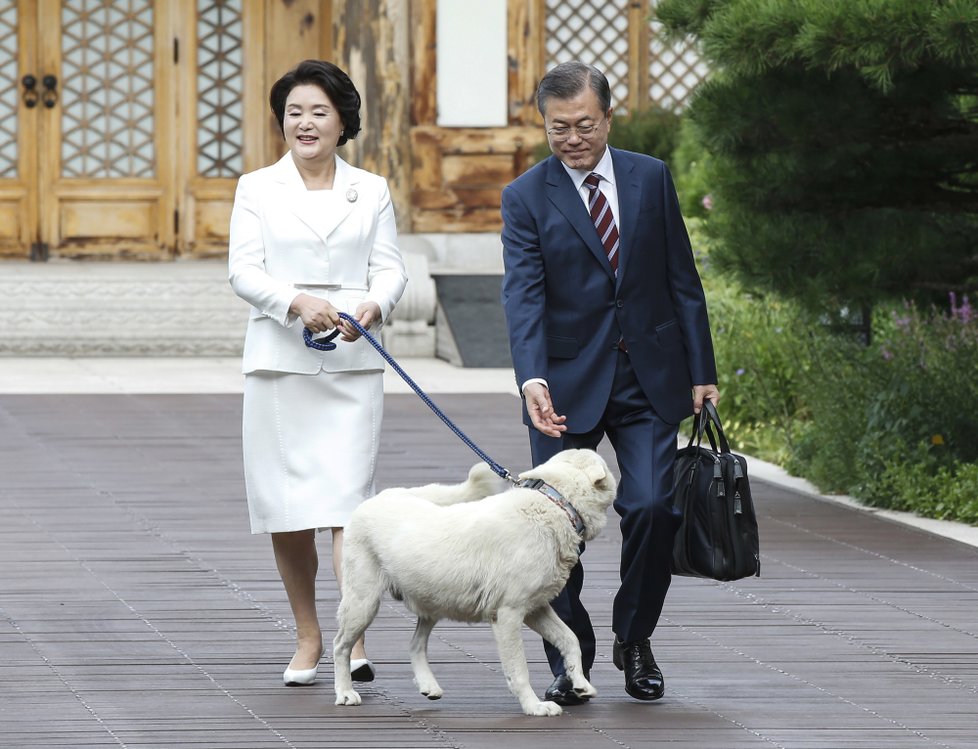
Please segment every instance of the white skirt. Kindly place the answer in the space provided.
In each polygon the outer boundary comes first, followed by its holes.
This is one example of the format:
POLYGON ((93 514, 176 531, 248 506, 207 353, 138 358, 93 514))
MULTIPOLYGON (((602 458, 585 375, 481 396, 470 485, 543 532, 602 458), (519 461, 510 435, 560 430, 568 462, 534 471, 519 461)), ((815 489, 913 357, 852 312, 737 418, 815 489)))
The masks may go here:
POLYGON ((345 527, 354 509, 366 498, 374 494, 374 480, 383 410, 383 376, 381 371, 329 373, 323 372, 313 375, 267 372, 256 372, 245 376, 242 438, 246 488, 252 534, 345 527))

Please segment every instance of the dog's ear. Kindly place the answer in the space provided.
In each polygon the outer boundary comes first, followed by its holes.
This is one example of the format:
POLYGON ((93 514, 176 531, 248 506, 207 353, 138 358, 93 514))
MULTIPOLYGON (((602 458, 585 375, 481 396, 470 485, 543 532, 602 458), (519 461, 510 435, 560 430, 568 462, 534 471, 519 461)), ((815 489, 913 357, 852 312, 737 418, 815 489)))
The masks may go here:
POLYGON ((589 462, 585 469, 585 473, 586 475, 593 485, 595 485, 607 476, 607 472, 603 463, 604 462, 589 462))

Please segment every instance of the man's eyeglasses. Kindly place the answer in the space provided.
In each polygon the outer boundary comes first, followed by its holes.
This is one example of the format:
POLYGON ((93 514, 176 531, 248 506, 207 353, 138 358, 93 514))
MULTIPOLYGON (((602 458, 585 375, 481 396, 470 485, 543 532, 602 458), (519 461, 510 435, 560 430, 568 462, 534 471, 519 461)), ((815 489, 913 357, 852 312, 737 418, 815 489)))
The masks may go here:
POLYGON ((580 124, 575 127, 561 126, 550 128, 546 130, 547 135, 555 142, 563 142, 567 140, 575 133, 582 139, 587 140, 594 135, 604 120, 603 118, 595 123, 580 124))

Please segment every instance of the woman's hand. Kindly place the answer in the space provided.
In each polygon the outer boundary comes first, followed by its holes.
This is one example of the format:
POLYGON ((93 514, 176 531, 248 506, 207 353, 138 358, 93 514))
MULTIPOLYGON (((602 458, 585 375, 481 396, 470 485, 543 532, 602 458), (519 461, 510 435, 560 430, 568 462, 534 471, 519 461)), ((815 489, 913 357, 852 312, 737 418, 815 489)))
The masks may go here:
MULTIPOLYGON (((363 302, 357 308, 353 317, 363 328, 369 330, 373 324, 381 318, 381 311, 379 305, 374 302, 363 302)), ((355 327, 345 320, 341 319, 339 326, 341 330, 341 340, 349 342, 354 341, 360 337, 360 333, 355 327)))
POLYGON ((301 292, 292 302, 289 312, 299 316, 304 326, 314 333, 321 333, 341 326, 342 321, 336 308, 327 301, 301 292))

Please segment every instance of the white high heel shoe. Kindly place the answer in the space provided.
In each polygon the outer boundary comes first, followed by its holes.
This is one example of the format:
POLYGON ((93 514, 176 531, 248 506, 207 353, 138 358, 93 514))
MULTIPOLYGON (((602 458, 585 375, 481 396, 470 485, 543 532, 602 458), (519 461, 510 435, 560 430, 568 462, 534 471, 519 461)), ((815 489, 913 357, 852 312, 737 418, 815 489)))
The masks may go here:
POLYGON ((308 686, 315 682, 317 675, 319 662, 311 669, 294 669, 287 667, 283 674, 283 681, 286 686, 308 686))
POLYGON ((316 680, 318 669, 318 664, 310 669, 298 669, 286 668, 283 674, 283 681, 286 686, 305 686, 313 684, 316 680))
POLYGON ((361 682, 372 682, 375 678, 376 672, 373 663, 367 658, 353 659, 350 662, 351 676, 352 681, 361 682))

